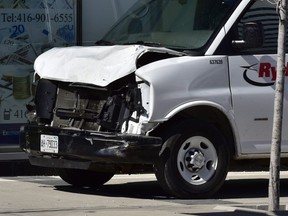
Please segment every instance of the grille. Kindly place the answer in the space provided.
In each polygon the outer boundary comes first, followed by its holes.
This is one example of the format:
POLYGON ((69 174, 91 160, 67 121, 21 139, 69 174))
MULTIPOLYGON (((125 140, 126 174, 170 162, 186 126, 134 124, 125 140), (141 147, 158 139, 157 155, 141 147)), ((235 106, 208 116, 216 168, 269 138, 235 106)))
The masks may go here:
POLYGON ((82 129, 93 130, 99 131, 100 127, 98 123, 97 124, 99 114, 101 110, 105 103, 105 100, 101 99, 101 92, 95 91, 88 89, 78 89, 71 87, 59 86, 57 96, 55 107, 53 111, 54 115, 53 116, 52 126, 59 127, 70 127, 82 129))

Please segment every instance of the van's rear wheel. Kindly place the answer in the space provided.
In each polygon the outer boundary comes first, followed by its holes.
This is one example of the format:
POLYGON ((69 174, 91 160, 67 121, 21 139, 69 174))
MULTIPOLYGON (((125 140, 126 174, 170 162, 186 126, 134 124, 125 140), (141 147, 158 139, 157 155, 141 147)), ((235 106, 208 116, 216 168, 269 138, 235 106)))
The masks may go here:
POLYGON ((196 121, 186 121, 179 125, 176 130, 171 130, 171 135, 164 144, 161 153, 161 158, 155 165, 155 172, 157 179, 162 187, 166 191, 171 195, 181 198, 205 198, 210 196, 217 192, 224 182, 228 171, 230 158, 228 148, 224 138, 218 130, 212 124, 196 121))
POLYGON ((66 182, 76 187, 89 187, 96 188, 101 186, 110 180, 114 175, 114 173, 98 172, 85 170, 71 169, 59 169, 58 172, 59 176, 66 182))

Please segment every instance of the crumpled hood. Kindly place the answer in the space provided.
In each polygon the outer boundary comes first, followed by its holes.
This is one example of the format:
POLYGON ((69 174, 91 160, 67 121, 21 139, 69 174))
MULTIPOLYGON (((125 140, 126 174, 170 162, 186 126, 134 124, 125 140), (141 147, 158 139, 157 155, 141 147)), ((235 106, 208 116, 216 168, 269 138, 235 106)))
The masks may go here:
POLYGON ((58 48, 54 48, 42 54, 35 60, 34 67, 36 73, 42 78, 67 82, 74 82, 91 84, 104 87, 116 80, 136 71, 136 61, 139 55, 145 52, 150 51, 172 53, 180 55, 178 52, 163 48, 153 48, 140 45, 117 45, 115 46, 103 46, 81 47, 76 46, 72 47, 58 48))

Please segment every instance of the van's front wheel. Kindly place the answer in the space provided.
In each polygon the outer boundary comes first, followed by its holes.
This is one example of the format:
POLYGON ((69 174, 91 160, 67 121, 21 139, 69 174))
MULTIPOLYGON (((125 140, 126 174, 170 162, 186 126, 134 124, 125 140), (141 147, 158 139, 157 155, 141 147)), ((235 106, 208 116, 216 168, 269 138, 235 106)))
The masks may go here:
POLYGON ((181 198, 206 198, 214 194, 223 184, 228 171, 230 158, 228 149, 224 138, 218 130, 212 124, 195 121, 187 121, 178 126, 176 130, 171 130, 171 135, 164 144, 161 153, 161 158, 155 165, 155 172, 157 179, 164 190, 173 196, 181 198))
POLYGON ((75 187, 88 187, 97 188, 101 186, 110 180, 114 175, 114 173, 99 172, 87 170, 69 169, 58 169, 58 173, 61 178, 66 182, 74 186, 75 187))

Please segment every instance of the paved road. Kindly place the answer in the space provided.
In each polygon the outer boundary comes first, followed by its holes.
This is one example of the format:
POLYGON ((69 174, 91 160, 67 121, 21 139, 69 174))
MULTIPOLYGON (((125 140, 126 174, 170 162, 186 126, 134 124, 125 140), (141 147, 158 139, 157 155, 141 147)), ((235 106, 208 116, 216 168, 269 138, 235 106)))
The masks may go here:
MULTIPOLYGON (((101 215, 105 216, 112 215, 138 216, 157 215, 165 216, 176 215, 203 215, 207 216, 244 215, 267 215, 263 209, 267 208, 268 197, 268 172, 249 173, 241 172, 239 173, 229 173, 226 181, 223 187, 216 196, 210 199, 196 200, 183 200, 171 198, 167 198, 155 179, 154 175, 117 175, 99 190, 83 189, 76 189, 63 182, 58 176, 29 176, 7 177, 0 177, 0 215, 11 216, 53 216, 84 216, 101 215)), ((288 172, 281 172, 281 206, 284 210, 288 204, 288 172)), ((288 212, 282 211, 280 215, 288 215, 288 212)))

